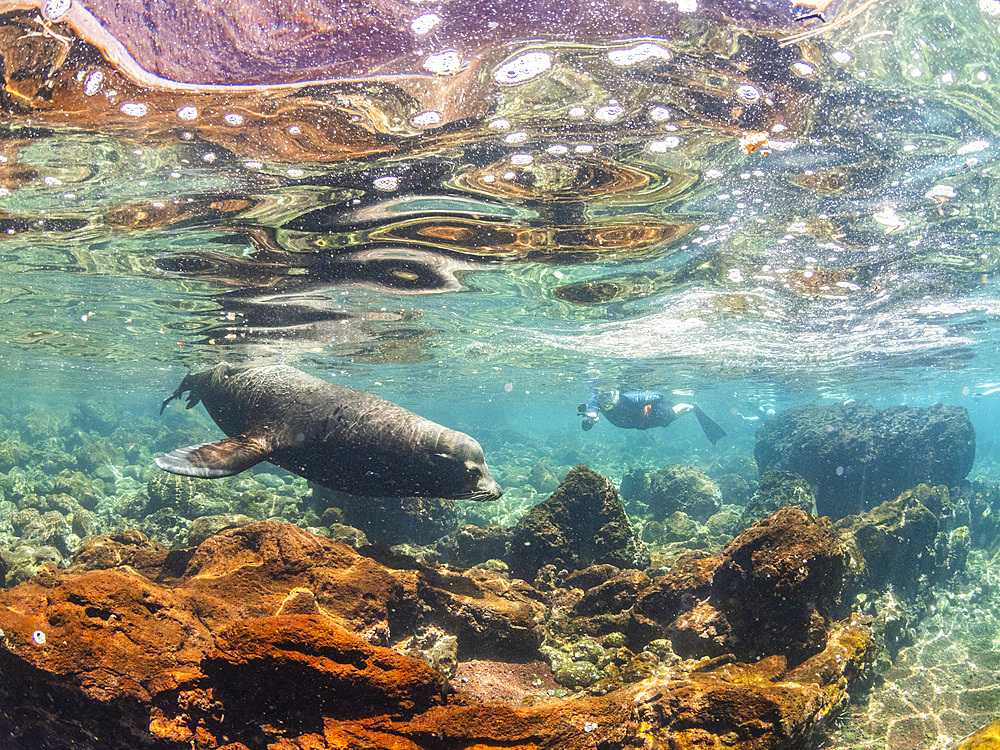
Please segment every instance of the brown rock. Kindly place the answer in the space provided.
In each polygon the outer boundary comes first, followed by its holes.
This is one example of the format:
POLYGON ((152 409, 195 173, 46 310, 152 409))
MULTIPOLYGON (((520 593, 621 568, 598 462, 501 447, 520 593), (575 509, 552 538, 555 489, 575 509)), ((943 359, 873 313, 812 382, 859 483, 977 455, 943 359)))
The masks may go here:
MULTIPOLYGON (((726 656, 688 672, 678 667, 601 697, 539 701, 529 707, 482 701, 473 695, 442 696, 443 679, 423 662, 371 643, 381 631, 436 618, 497 649, 509 644, 503 635, 537 619, 545 608, 524 583, 476 570, 459 573, 429 566, 391 568, 287 524, 263 522, 214 535, 193 553, 182 576, 162 567, 157 583, 126 565, 104 570, 46 571, 25 584, 0 593, 0 733, 18 746, 63 747, 104 748, 204 748, 208 750, 374 748, 425 750, 444 748, 589 748, 723 746, 737 750, 790 747, 842 703, 848 684, 862 672, 873 648, 867 624, 856 620, 832 626, 825 649, 788 673, 780 657, 745 666, 726 656)), ((531 682, 526 680, 515 700, 526 701, 531 682)))
POLYGON ((795 506, 787 506, 771 516, 755 524, 732 541, 722 553, 722 560, 713 578, 712 595, 718 609, 724 612, 733 632, 735 653, 742 655, 784 654, 794 663, 821 650, 824 644, 824 622, 835 612, 844 583, 847 561, 839 536, 828 519, 814 517, 795 506))
POLYGON ((648 552, 636 535, 613 484, 584 465, 579 465, 570 471, 553 494, 522 517, 512 532, 507 561, 514 575, 531 581, 545 565, 553 565, 558 569, 577 570, 596 564, 606 563, 622 568, 644 568, 649 562, 648 552))

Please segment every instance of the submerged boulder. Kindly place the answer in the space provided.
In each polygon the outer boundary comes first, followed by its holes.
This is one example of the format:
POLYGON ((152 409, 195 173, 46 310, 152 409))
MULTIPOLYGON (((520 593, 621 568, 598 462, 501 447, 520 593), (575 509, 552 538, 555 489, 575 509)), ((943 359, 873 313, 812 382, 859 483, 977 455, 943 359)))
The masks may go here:
POLYGON ((578 570, 594 564, 607 563, 620 568, 645 568, 651 561, 644 545, 638 538, 612 483, 583 464, 570 471, 553 494, 522 517, 513 530, 507 561, 513 574, 526 580, 533 580, 543 566, 552 565, 559 569, 578 570))
POLYGON ((815 498, 808 482, 801 476, 793 472, 770 470, 762 475, 756 490, 744 509, 741 519, 742 528, 746 528, 787 505, 793 505, 809 513, 813 512, 815 505, 815 498))
POLYGON ((965 407, 942 405, 927 407, 898 406, 882 410, 857 402, 827 406, 805 405, 789 409, 763 424, 758 431, 755 456, 761 474, 772 469, 795 472, 809 481, 816 496, 817 513, 836 520, 878 505, 921 483, 955 486, 964 479, 972 467, 975 455, 975 432, 965 407))

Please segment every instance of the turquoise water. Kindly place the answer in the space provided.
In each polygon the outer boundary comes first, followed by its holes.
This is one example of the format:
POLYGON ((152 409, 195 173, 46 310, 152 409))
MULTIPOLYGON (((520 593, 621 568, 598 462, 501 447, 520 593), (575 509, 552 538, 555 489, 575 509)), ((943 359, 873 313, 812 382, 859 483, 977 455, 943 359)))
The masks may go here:
MULTIPOLYGON (((443 9, 442 27, 389 59, 350 58, 350 82, 304 73, 287 88, 228 90, 130 80, 128 66, 102 58, 108 39, 79 40, 70 54, 42 31, 40 16, 0 5, 7 89, 0 99, 0 441, 18 441, 26 451, 11 466, 36 478, 70 468, 104 483, 92 531, 112 532, 144 520, 114 505, 156 473, 152 457, 175 447, 222 436, 203 411, 159 406, 187 372, 225 361, 241 364, 284 362, 323 378, 369 391, 481 440, 493 472, 508 491, 495 509, 459 507, 459 520, 510 524, 548 493, 523 479, 543 458, 559 470, 584 462, 618 484, 630 467, 687 463, 756 481, 751 458, 758 428, 769 415, 799 404, 863 401, 879 407, 944 403, 966 406, 976 431, 975 479, 1000 482, 1000 300, 996 169, 1000 151, 1000 6, 988 1, 883 2, 832 5, 824 19, 796 20, 768 5, 760 18, 712 2, 689 14, 680 2, 631 34, 526 26, 463 38, 443 9), (604 422, 584 433, 576 410, 591 387, 660 389, 675 401, 696 402, 729 433, 713 447, 690 418, 649 434, 619 430, 604 422), (95 456, 78 458, 86 443, 101 444, 95 456), (823 32, 796 42, 803 29, 823 32)), ((283 518, 315 526, 290 500, 283 518)), ((209 73, 177 81, 226 84, 209 73)), ((63 39, 78 33, 58 23, 49 30, 63 39)))

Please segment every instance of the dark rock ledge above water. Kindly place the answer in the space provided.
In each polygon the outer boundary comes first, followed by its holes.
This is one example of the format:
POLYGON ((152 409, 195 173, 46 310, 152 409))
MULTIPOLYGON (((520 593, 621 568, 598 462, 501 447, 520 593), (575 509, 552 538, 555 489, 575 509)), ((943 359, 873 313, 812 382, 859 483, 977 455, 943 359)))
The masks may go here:
POLYGON ((844 701, 848 687, 872 661, 873 637, 865 618, 853 615, 828 626, 815 654, 795 665, 779 653, 745 665, 729 655, 682 662, 606 694, 560 699, 545 695, 519 705, 476 698, 456 680, 454 689, 424 661, 399 652, 417 633, 439 632, 438 646, 452 644, 454 658, 527 659, 536 654, 547 610, 541 595, 522 581, 475 569, 464 572, 403 559, 380 562, 288 524, 263 521, 212 536, 194 550, 169 552, 136 533, 90 539, 67 570, 47 570, 0 596, 0 732, 24 746, 40 748, 399 748, 539 748, 712 747, 724 738, 727 747, 749 750, 790 747, 818 726, 844 701))

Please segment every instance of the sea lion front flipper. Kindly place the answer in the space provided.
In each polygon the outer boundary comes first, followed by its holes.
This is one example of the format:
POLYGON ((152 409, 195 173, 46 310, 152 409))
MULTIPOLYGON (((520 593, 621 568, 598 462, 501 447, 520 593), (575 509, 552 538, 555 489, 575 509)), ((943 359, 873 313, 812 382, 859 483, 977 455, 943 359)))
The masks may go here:
POLYGON ((182 475, 205 478, 216 478, 235 475, 267 459, 272 451, 271 442, 265 437, 240 435, 211 443, 198 444, 175 450, 155 459, 156 465, 166 471, 182 475))

